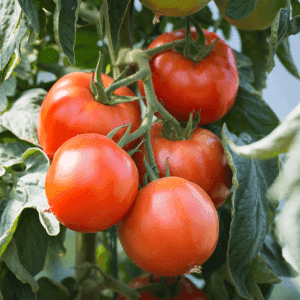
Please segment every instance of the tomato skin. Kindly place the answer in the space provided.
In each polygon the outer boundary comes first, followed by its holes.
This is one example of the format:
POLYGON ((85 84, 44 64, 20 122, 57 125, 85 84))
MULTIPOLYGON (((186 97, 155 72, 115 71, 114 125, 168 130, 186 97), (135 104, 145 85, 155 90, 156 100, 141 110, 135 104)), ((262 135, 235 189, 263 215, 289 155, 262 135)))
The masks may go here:
POLYGON ((88 233, 101 231, 110 227, 117 223, 127 213, 133 202, 137 193, 138 187, 138 171, 131 157, 113 141, 107 137, 99 134, 83 134, 70 139, 61 146, 54 155, 53 161, 46 175, 45 190, 49 205, 52 212, 59 221, 68 228, 75 231, 88 233))
MULTIPOLYGON (((42 148, 49 158, 52 159, 54 154, 61 145, 69 139, 79 134, 90 133, 97 133, 106 135, 115 128, 127 124, 132 123, 131 132, 135 131, 140 125, 141 121, 141 113, 138 101, 124 103, 113 106, 105 105, 100 103, 95 100, 90 88, 90 83, 93 73, 75 72, 64 76, 55 83, 49 91, 42 104, 38 120, 37 134, 42 148)), ((115 92, 114 95, 134 96, 134 94, 128 87, 122 87, 115 92)), ((112 78, 104 74, 101 75, 105 88, 113 82, 112 78)), ((117 142, 125 132, 127 128, 121 128, 112 139, 117 142)), ((128 145, 123 149, 128 150, 135 146, 136 140, 128 145)))
MULTIPOLYGON (((210 54, 200 62, 196 63, 186 58, 181 53, 176 52, 172 49, 162 52, 152 57, 150 64, 152 75, 152 79, 155 93, 159 101, 162 101, 165 108, 168 112, 175 116, 178 121, 188 121, 190 113, 194 110, 194 114, 201 108, 200 114, 201 118, 199 125, 204 124, 209 124, 218 120, 224 116, 230 109, 235 101, 239 84, 239 80, 236 60, 233 50, 220 38, 210 54)), ((181 29, 172 32, 168 32, 161 35, 152 42, 148 48, 149 49, 174 41, 185 38, 185 29, 181 29)), ((210 44, 219 36, 216 34, 203 29, 206 40, 210 44)), ((143 84, 139 80, 139 87, 141 95, 145 96, 143 84)), ((191 28, 192 39, 196 39, 196 32, 194 28, 191 28)))
POLYGON ((197 185, 187 180, 177 177, 168 177, 155 180, 138 191, 135 201, 127 214, 118 224, 118 228, 119 238, 125 252, 136 265, 147 272, 160 276, 175 276, 183 274, 189 271, 193 267, 203 264, 212 254, 217 244, 219 229, 218 216, 214 205, 205 191, 197 185))
MULTIPOLYGON (((187 277, 181 276, 180 285, 180 290, 178 294, 174 297, 169 300, 208 300, 207 296, 205 295, 203 291, 197 288, 187 277)), ((145 273, 133 279, 128 285, 130 287, 135 289, 141 287, 151 284, 150 278, 150 274, 145 273)), ((160 299, 149 292, 145 292, 141 294, 139 300, 155 300, 160 299)), ((158 283, 160 277, 153 275, 153 282, 158 283)), ((126 296, 118 295, 117 300, 127 300, 126 296)), ((167 282, 171 284, 175 283, 172 277, 167 278, 167 282)))
POLYGON ((266 29, 270 27, 277 13, 280 9, 285 7, 285 0, 259 0, 254 11, 244 18, 239 20, 235 20, 230 18, 225 15, 225 11, 228 0, 215 0, 215 4, 216 4, 221 13, 230 24, 236 27, 241 30, 246 30, 250 31, 255 30, 262 30, 266 29))
MULTIPOLYGON (((224 203, 230 192, 231 186, 231 170, 229 166, 223 149, 221 140, 211 131, 198 127, 188 140, 173 141, 166 138, 161 135, 162 127, 162 122, 158 122, 153 124, 150 131, 151 143, 154 156, 161 177, 166 177, 166 159, 168 158, 169 171, 171 176, 177 176, 188 180, 197 184, 207 192, 217 209, 224 203)), ((139 173, 141 186, 143 186, 143 178, 146 171, 143 161, 144 155, 146 155, 144 143, 140 148, 141 151, 136 152, 133 158, 137 166, 139 173)))
POLYGON ((180 17, 192 15, 201 9, 208 3, 212 0, 177 0, 176 2, 172 1, 152 0, 140 0, 141 3, 149 9, 161 14, 161 15, 175 17, 180 17))

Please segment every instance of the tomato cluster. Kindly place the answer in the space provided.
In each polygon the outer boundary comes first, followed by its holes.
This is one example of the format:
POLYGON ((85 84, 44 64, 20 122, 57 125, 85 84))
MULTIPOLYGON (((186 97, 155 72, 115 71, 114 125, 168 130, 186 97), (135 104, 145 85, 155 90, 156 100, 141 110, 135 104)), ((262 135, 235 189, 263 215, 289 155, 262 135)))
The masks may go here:
MULTIPOLYGON (((158 276, 175 276, 190 272, 193 268, 201 266, 212 254, 217 244, 219 232, 219 223, 216 209, 223 205, 231 189, 231 170, 228 164, 221 141, 213 132, 196 126, 187 138, 169 139, 163 132, 164 121, 152 124, 150 131, 150 139, 154 158, 160 177, 148 184, 144 184, 147 170, 144 163, 147 152, 143 144, 132 158, 125 151, 133 149, 137 143, 136 139, 125 146, 125 150, 119 147, 117 143, 124 134, 126 128, 119 129, 112 139, 105 136, 112 130, 120 126, 132 123, 131 132, 137 131, 141 124, 141 111, 137 101, 108 105, 96 101, 91 90, 92 73, 75 72, 62 77, 50 90, 42 105, 38 122, 38 135, 42 148, 52 161, 46 177, 45 190, 50 209, 59 221, 68 228, 80 232, 98 232, 117 224, 119 238, 124 250, 134 263, 142 269, 158 276), (166 160, 170 176, 166 177, 166 160)), ((233 105, 238 87, 238 75, 234 54, 228 45, 215 34, 204 30, 207 45, 216 42, 210 54, 200 61, 195 63, 174 50, 168 50, 154 56, 150 62, 154 89, 159 101, 163 101, 165 109, 180 121, 187 121, 192 111, 201 111, 201 120, 198 125, 211 123, 223 117, 233 105)), ((194 287, 188 280, 182 277, 180 292, 185 299, 206 299, 205 295, 194 287)), ((148 48, 152 48, 185 37, 185 29, 161 35, 148 48)), ((115 95, 126 96, 135 96, 127 87, 116 89, 115 95)), ((114 80, 108 76, 101 74, 104 87, 108 87, 114 80)), ((149 283, 149 276, 145 276, 133 281, 141 285, 149 283)), ((196 30, 191 28, 192 38, 196 39, 196 30)), ((141 95, 144 87, 140 82, 141 95)))

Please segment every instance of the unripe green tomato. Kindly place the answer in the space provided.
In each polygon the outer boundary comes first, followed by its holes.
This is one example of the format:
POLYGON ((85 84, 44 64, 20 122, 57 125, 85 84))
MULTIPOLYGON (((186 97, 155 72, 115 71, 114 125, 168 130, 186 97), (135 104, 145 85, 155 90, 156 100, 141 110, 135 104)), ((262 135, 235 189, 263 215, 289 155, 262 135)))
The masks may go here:
POLYGON ((212 0, 140 0, 140 1, 143 5, 156 13, 166 16, 175 17, 180 17, 192 15, 201 9, 208 3, 212 0))
POLYGON ((266 29, 270 27, 279 9, 285 7, 285 0, 259 0, 254 11, 244 18, 239 20, 235 20, 226 16, 225 11, 228 0, 214 0, 217 6, 221 13, 226 19, 230 24, 236 27, 241 30, 261 30, 266 29))

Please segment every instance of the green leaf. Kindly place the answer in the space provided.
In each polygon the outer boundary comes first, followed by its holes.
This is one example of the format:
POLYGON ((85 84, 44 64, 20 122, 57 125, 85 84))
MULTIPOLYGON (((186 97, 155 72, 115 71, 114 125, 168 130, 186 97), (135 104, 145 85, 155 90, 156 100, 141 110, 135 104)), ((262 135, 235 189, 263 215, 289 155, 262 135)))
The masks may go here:
POLYGON ((78 18, 78 14, 81 0, 71 0, 67 1, 61 0, 54 0, 56 5, 53 19, 54 27, 54 31, 56 43, 59 45, 63 53, 67 56, 69 61, 71 65, 74 65, 75 60, 74 53, 75 40, 76 30, 76 23, 78 18))
POLYGON ((15 101, 12 106, 10 110, 7 111, 0 116, 0 124, 4 127, 12 132, 19 138, 22 140, 25 140, 36 145, 40 145, 37 136, 37 122, 41 104, 43 100, 47 93, 44 89, 35 88, 22 93, 20 98, 15 101))
MULTIPOLYGON (((15 276, 24 284, 29 283, 31 287, 33 292, 35 292, 38 290, 39 286, 32 276, 24 267, 19 258, 19 255, 16 240, 13 238, 9 244, 6 250, 2 256, 0 261, 4 261, 6 265, 15 276)), ((27 240, 24 246, 28 244, 27 240)), ((35 258, 32 262, 36 262, 35 258)), ((41 254, 37 252, 38 256, 41 254)), ((28 257, 29 259, 29 254, 28 257)))
POLYGON ((38 16, 38 12, 36 8, 31 0, 18 0, 19 3, 23 11, 29 20, 35 31, 36 35, 39 33, 40 29, 39 21, 38 16))
MULTIPOLYGON (((52 213, 43 212, 44 209, 48 207, 48 205, 45 193, 45 177, 49 167, 49 161, 45 154, 40 149, 34 148, 29 148, 22 156, 25 167, 25 170, 18 172, 8 173, 1 178, 10 184, 13 183, 14 187, 7 196, 5 200, 1 202, 2 204, 0 208, 0 256, 2 255, 16 230, 19 222, 22 218, 22 211, 26 208, 34 208, 38 210, 40 223, 44 227, 43 231, 49 235, 57 235, 59 232, 59 223, 52 213)), ((4 145, 0 144, 0 148, 4 145)))
POLYGON ((227 126, 230 131, 238 135, 242 133, 246 133, 251 135, 255 140, 261 137, 267 135, 279 125, 280 121, 276 115, 269 106, 252 87, 253 91, 251 92, 245 89, 240 86, 237 97, 235 103, 227 115, 223 117, 221 122, 226 122, 227 126))
POLYGON ((24 162, 22 156, 25 151, 29 148, 28 144, 24 142, 16 142, 14 143, 9 143, 1 144, 0 147, 0 166, 5 167, 10 167, 16 164, 20 164, 24 162))
POLYGON ((124 16, 129 6, 130 2, 130 0, 117 1, 113 0, 107 0, 108 8, 109 20, 110 28, 110 32, 112 40, 113 46, 114 51, 116 51, 118 46, 120 30, 121 25, 124 20, 124 16))
POLYGON ((233 173, 233 185, 232 208, 233 214, 231 224, 229 242, 227 255, 228 259, 229 270, 235 284, 243 297, 249 297, 249 292, 246 285, 246 277, 254 260, 262 246, 266 235, 270 230, 275 217, 276 209, 278 203, 271 203, 267 201, 266 196, 267 189, 271 186, 278 173, 278 162, 276 159, 267 161, 255 161, 244 158, 235 154, 229 147, 228 140, 232 137, 237 145, 249 144, 252 140, 250 136, 242 134, 238 137, 228 131, 226 124, 224 124, 222 135, 222 139, 226 156, 233 173))
POLYGON ((0 84, 4 81, 8 79, 11 75, 13 71, 19 63, 20 61, 20 51, 19 46, 18 46, 13 53, 11 57, 6 65, 0 73, 0 84))
POLYGON ((101 51, 106 47, 104 46, 100 48, 96 45, 99 39, 94 25, 90 25, 81 28, 77 30, 76 37, 75 58, 76 58, 75 62, 75 66, 81 68, 88 68, 95 69, 98 59, 100 50, 103 55, 105 62, 105 66, 109 61, 109 55, 105 55, 105 51, 101 51))
POLYGON ((288 277, 296 277, 299 275, 288 262, 284 259, 282 252, 282 248, 279 242, 278 236, 277 235, 275 226, 273 226, 272 230, 267 234, 262 247, 259 254, 264 260, 267 264, 277 276, 288 277))
POLYGON ((52 299, 59 300, 69 300, 70 298, 70 294, 68 290, 64 285, 46 277, 41 277, 38 281, 38 283, 40 287, 37 293, 37 299, 40 300, 54 300, 52 299))
MULTIPOLYGON (((0 13, 1 16, 0 21, 0 70, 3 70, 8 63, 11 57, 15 51, 19 49, 19 44, 21 39, 30 27, 30 23, 25 15, 21 13, 21 9, 17 1, 5 0, 1 0, 0 13)), ((8 75, 6 77, 8 78, 11 72, 7 72, 8 75)), ((13 63, 12 66, 16 66, 13 63)), ((5 78, 2 78, 2 82, 5 78)))
POLYGON ((11 96, 10 97, 15 95, 17 85, 17 81, 15 77, 16 76, 10 76, 8 79, 3 82, 0 86, 0 113, 6 110, 8 105, 8 101, 7 96, 11 96))
POLYGON ((300 125, 300 104, 298 104, 294 110, 288 115, 282 123, 273 130, 270 134, 263 138, 249 145, 241 146, 239 147, 235 145, 230 140, 230 147, 235 153, 244 157, 258 159, 268 159, 276 157, 281 153, 286 153, 293 145, 295 137, 299 131, 300 125))
POLYGON ((268 68, 268 72, 272 72, 271 71, 275 65, 275 62, 274 57, 277 50, 277 49, 281 43, 289 34, 288 35, 289 24, 288 19, 289 21, 289 11, 286 9, 280 9, 280 10, 277 14, 272 24, 271 29, 271 34, 269 38, 269 47, 268 68))
POLYGON ((294 63, 290 50, 290 48, 288 38, 285 38, 279 46, 276 53, 280 61, 289 73, 294 76, 298 79, 300 79, 300 76, 296 66, 294 63))
POLYGON ((227 16, 235 20, 239 20, 246 17, 252 12, 254 11, 257 4, 258 0, 229 0, 227 4, 225 11, 226 16, 227 16))
POLYGON ((298 15, 300 15, 300 2, 297 0, 291 0, 292 12, 292 16, 293 18, 298 15))
POLYGON ((247 31, 239 30, 242 46, 242 52, 246 55, 252 60, 253 64, 254 80, 253 85, 257 91, 261 91, 262 89, 266 88, 267 70, 268 65, 269 45, 267 41, 268 35, 268 30, 252 31, 247 31))
POLYGON ((4 262, 0 262, 0 292, 1 292, 0 296, 0 300, 2 295, 2 299, 27 300, 36 300, 35 294, 33 293, 31 288, 29 284, 24 284, 19 280, 17 278, 9 269, 4 262))

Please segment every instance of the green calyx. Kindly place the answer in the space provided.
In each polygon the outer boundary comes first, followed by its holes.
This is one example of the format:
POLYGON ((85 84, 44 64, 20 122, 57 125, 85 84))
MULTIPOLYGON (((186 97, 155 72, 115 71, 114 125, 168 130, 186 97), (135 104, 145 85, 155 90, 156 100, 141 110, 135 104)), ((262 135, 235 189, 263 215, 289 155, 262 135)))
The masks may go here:
POLYGON ((197 127, 200 121, 200 111, 198 111, 195 115, 194 119, 193 116, 193 112, 191 112, 188 123, 181 123, 182 127, 181 133, 173 127, 169 121, 163 121, 162 131, 161 133, 164 138, 175 141, 181 140, 185 140, 189 139, 197 127))
MULTIPOLYGON (((101 52, 99 52, 99 57, 97 65, 95 71, 92 76, 90 87, 94 97, 97 102, 107 105, 114 106, 112 105, 117 105, 123 103, 135 101, 143 98, 143 97, 121 96, 117 95, 113 95, 113 92, 109 92, 107 93, 105 88, 101 77, 102 71, 104 69, 103 60, 101 54, 101 52)), ((118 82, 124 78, 126 77, 127 69, 125 69, 121 75, 115 80, 114 80, 113 84, 118 82)))
POLYGON ((176 51, 184 55, 184 57, 197 63, 201 61, 210 54, 213 49, 215 45, 219 40, 219 38, 217 38, 214 42, 209 45, 206 45, 206 40, 203 32, 200 26, 189 17, 187 17, 186 20, 186 36, 185 40, 186 40, 185 44, 182 46, 175 46, 175 51, 176 51), (190 25, 189 21, 193 21, 192 22, 195 27, 197 34, 196 40, 193 39, 191 35, 190 29, 190 25))

